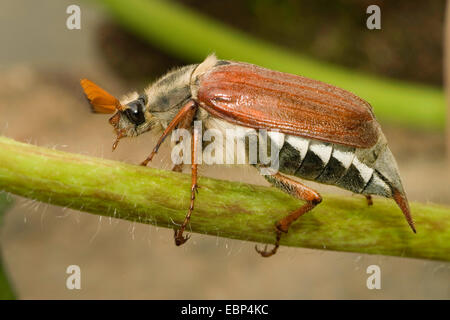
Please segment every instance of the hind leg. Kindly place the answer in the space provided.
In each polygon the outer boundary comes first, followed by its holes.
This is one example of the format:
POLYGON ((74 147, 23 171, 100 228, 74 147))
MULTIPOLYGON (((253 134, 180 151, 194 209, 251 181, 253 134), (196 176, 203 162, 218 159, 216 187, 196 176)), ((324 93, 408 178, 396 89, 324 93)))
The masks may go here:
POLYGON ((267 245, 264 250, 260 250, 255 246, 256 251, 264 257, 269 257, 275 254, 280 244, 282 233, 287 233, 291 224, 304 214, 312 209, 322 201, 320 194, 299 182, 277 173, 278 174, 264 176, 272 185, 297 198, 306 201, 306 203, 298 209, 290 213, 276 223, 276 239, 274 248, 267 252, 267 245))

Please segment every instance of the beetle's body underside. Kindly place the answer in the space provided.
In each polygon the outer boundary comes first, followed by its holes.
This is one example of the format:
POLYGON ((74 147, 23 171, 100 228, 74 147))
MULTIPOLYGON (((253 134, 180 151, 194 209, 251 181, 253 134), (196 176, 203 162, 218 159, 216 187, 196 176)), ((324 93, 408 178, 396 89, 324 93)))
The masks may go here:
MULTIPOLYGON (((145 116, 145 122, 138 125, 123 115, 123 111, 116 106, 117 112, 110 120, 120 138, 124 136, 135 136, 150 130, 163 129, 164 133, 152 153, 142 164, 149 163, 166 136, 175 128, 190 128, 194 134, 200 134, 193 129, 193 120, 203 120, 205 130, 212 128, 222 130, 232 127, 239 127, 269 130, 270 143, 277 144, 279 152, 279 173, 265 177, 273 185, 294 196, 307 201, 305 205, 293 212, 277 223, 276 247, 271 251, 259 251, 264 257, 276 253, 281 236, 298 217, 310 210, 321 201, 320 194, 283 174, 336 186, 366 196, 377 195, 394 199, 400 207, 411 227, 415 231, 406 197, 398 172, 397 165, 379 125, 368 103, 351 93, 328 84, 302 77, 270 70, 244 63, 220 60, 210 55, 203 63, 184 67, 168 73, 145 90, 145 106, 141 109, 145 116)), ((190 210, 180 232, 175 234, 177 246, 187 241, 181 235, 193 209, 197 182, 197 164, 192 164, 192 193, 190 210)), ((135 93, 120 101, 121 108, 125 109, 140 97, 135 93)), ((94 93, 89 96, 87 85, 81 83, 95 108, 94 93)), ((193 159, 196 151, 193 144, 193 159)))
POLYGON ((351 147, 304 138, 290 135, 286 135, 279 154, 280 164, 280 172, 289 175, 295 176, 303 179, 310 180, 325 184, 333 185, 359 194, 376 195, 387 197, 391 197, 392 193, 390 188, 373 168, 374 163, 366 164, 367 159, 360 160, 361 154, 355 147, 351 147))

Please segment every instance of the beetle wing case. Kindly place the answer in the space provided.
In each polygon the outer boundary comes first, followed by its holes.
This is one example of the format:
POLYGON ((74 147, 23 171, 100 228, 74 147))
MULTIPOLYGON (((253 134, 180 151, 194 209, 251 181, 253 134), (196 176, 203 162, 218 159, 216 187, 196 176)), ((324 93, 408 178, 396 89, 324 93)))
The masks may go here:
POLYGON ((236 124, 257 129, 276 129, 284 133, 309 138, 355 147, 366 148, 373 146, 377 142, 379 135, 379 126, 368 103, 350 92, 322 82, 295 75, 270 70, 250 64, 217 60, 216 65, 196 77, 196 87, 198 91, 194 93, 201 107, 213 115, 236 124))

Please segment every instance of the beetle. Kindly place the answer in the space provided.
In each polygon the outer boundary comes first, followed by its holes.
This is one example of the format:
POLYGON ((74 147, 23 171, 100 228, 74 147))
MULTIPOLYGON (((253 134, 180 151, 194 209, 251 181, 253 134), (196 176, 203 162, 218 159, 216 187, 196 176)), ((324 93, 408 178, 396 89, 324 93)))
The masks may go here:
MULTIPOLYGON (((376 195, 391 198, 397 203, 414 233, 416 232, 409 205, 400 177, 395 159, 389 148, 385 137, 369 103, 350 92, 326 83, 304 77, 271 70, 247 63, 216 59, 216 55, 210 55, 202 63, 185 66, 167 73, 144 90, 142 94, 134 92, 120 101, 87 79, 81 80, 81 84, 94 112, 101 113, 115 113, 109 120, 117 135, 113 150, 121 138, 137 136, 148 131, 163 130, 151 154, 140 164, 145 166, 150 162, 167 136, 176 128, 190 129, 193 136, 192 141, 196 141, 201 132, 194 129, 194 120, 202 120, 206 128, 238 127, 278 131, 278 135, 271 135, 269 140, 279 146, 279 172, 264 176, 272 185, 297 198, 307 202, 275 223, 276 240, 272 250, 254 248, 264 257, 269 257, 277 252, 282 234, 287 233, 291 224, 322 201, 321 194, 289 176, 336 186, 367 197, 368 205, 372 204, 372 195, 376 195)), ((189 239, 182 235, 192 215, 197 188, 197 164, 192 161, 191 170, 191 196, 189 209, 181 226, 174 234, 175 243, 178 247, 189 239)), ((198 150, 192 142, 191 157, 195 160, 198 150)), ((180 171, 176 165, 173 170, 180 171)))

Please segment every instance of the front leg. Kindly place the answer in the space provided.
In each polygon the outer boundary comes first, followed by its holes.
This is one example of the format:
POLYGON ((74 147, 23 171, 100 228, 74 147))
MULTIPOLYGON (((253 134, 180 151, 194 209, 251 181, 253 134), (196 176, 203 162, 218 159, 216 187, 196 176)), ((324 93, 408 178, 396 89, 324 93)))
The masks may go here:
POLYGON ((190 206, 187 214, 184 221, 179 229, 175 230, 174 237, 176 246, 179 246, 185 243, 189 238, 189 236, 183 237, 183 233, 186 227, 189 222, 191 215, 194 209, 195 196, 198 191, 197 178, 197 161, 196 163, 198 152, 199 152, 197 140, 200 138, 201 133, 196 127, 192 128, 191 147, 191 189, 190 206))
POLYGON ((290 213, 276 223, 276 239, 274 248, 267 252, 267 244, 264 250, 260 250, 256 245, 255 247, 256 251, 264 257, 269 257, 275 254, 280 244, 282 233, 287 233, 291 224, 304 214, 312 209, 322 201, 320 194, 299 182, 298 182, 278 173, 276 174, 264 176, 271 184, 285 192, 299 199, 307 201, 306 203, 298 209, 290 213))
POLYGON ((166 138, 172 131, 174 129, 179 125, 185 126, 190 126, 197 110, 197 103, 193 100, 189 100, 180 110, 173 119, 163 133, 159 139, 151 154, 140 164, 145 167, 153 158, 156 153, 158 152, 159 148, 166 138))

